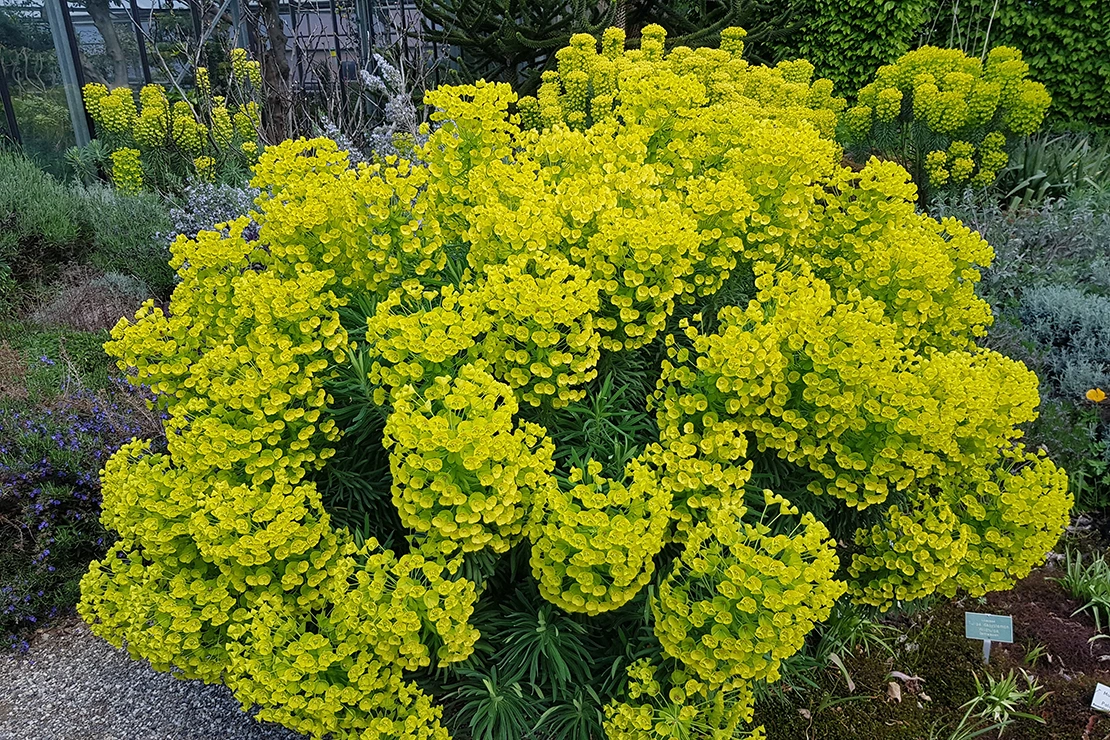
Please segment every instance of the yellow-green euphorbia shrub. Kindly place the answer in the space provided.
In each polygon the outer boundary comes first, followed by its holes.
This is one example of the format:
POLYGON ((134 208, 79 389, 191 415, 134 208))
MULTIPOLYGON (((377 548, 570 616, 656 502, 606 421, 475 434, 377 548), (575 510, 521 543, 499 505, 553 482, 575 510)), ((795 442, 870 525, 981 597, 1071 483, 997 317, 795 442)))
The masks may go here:
POLYGON ((1001 589, 1028 573, 1061 533, 1070 507, 1064 473, 1015 442, 1038 404, 1036 377, 1017 362, 976 346, 992 315, 973 290, 991 247, 957 222, 920 216, 906 171, 887 161, 848 171, 832 138, 842 104, 804 61, 764 68, 742 60, 743 31, 724 31, 721 49, 663 51, 662 29, 648 28, 638 50, 625 51, 621 32, 575 37, 532 100, 498 84, 440 88, 427 94, 437 126, 413 159, 353 165, 331 140, 291 141, 264 150, 256 168, 258 241, 244 239, 248 218, 173 244, 180 280, 167 314, 150 304, 115 328, 107 349, 138 383, 150 385, 166 412, 167 450, 137 440, 109 460, 104 473, 104 522, 120 540, 83 580, 80 612, 98 634, 160 668, 226 684, 261 716, 315 737, 446 738, 439 707, 404 672, 466 659, 479 636, 469 621, 483 586, 465 577, 464 558, 530 542, 532 571, 542 596, 565 610, 591 616, 618 609, 654 579, 650 607, 665 663, 633 663, 627 695, 611 697, 605 727, 611 739, 731 737, 751 717, 753 681, 770 680, 842 595, 885 608, 926 594, 1001 589), (614 476, 592 459, 557 478, 551 430, 524 417, 527 409, 554 411, 582 398, 603 357, 656 346, 665 358, 651 400, 660 434, 614 476), (343 442, 326 382, 354 367, 385 421, 394 500, 412 547, 403 557, 333 526, 313 478, 343 442), (795 502, 755 484, 752 465, 759 454, 775 456, 798 473, 795 502), (855 531, 855 547, 841 549, 809 504, 818 500, 855 531), (339 311, 355 303, 367 307, 365 327, 345 329, 339 311), (746 279, 753 289, 737 306, 725 299, 746 279), (661 569, 657 560, 668 545, 678 555, 661 569))
POLYGON ((874 80, 860 89, 856 105, 846 111, 842 128, 843 137, 853 148, 878 151, 908 164, 917 178, 934 190, 949 186, 992 186, 1008 162, 1007 143, 1035 132, 1041 126, 1052 100, 1044 85, 1029 78, 1029 67, 1019 50, 1003 46, 995 47, 982 59, 957 50, 926 46, 907 53, 891 64, 880 67, 874 80))
POLYGON ((111 179, 122 191, 137 192, 146 186, 163 187, 191 177, 213 181, 221 167, 241 172, 255 162, 260 143, 262 78, 260 62, 248 60, 246 50, 235 48, 230 55, 232 73, 225 86, 229 96, 214 95, 208 68, 198 66, 194 70, 196 85, 192 98, 171 101, 166 88, 156 84, 147 84, 140 90, 138 106, 133 91, 125 85, 111 90, 101 83, 87 83, 82 90, 84 104, 96 127, 96 137, 111 150, 111 179))

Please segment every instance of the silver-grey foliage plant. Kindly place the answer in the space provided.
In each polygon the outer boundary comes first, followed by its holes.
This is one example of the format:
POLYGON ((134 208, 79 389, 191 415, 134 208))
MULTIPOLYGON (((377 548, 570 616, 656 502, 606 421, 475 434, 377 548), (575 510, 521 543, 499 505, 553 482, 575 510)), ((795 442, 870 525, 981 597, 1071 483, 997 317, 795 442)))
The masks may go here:
POLYGON ((985 200, 969 190, 962 195, 935 201, 928 210, 935 217, 953 216, 981 234, 995 249, 995 257, 990 268, 984 272, 980 289, 992 304, 1001 304, 1030 286, 1057 283, 1090 285, 1097 290, 1110 288, 1110 276, 1105 274, 1110 252, 1110 197, 1096 193, 1075 193, 1067 198, 1048 200, 1036 206, 1005 209, 994 200, 985 200))
POLYGON ((1020 319, 1028 334, 1045 350, 1042 360, 1054 379, 1056 389, 1064 398, 1079 399, 1091 388, 1110 388, 1110 298, 1070 286, 1048 285, 1028 289, 1023 293, 1020 303, 1020 319))
MULTIPOLYGON (((194 237, 201 231, 212 230, 218 225, 250 213, 259 194, 259 189, 247 185, 237 186, 199 181, 186 185, 182 194, 170 209, 172 229, 165 237, 171 243, 179 234, 194 237)), ((257 225, 253 225, 244 235, 248 240, 257 238, 257 225)))
POLYGON ((366 137, 367 149, 378 157, 401 154, 396 147, 399 134, 416 144, 422 143, 422 137, 418 134, 419 116, 407 81, 403 72, 379 54, 373 54, 377 73, 364 69, 360 71, 360 78, 367 91, 380 95, 385 99, 383 106, 383 122, 369 131, 366 137))

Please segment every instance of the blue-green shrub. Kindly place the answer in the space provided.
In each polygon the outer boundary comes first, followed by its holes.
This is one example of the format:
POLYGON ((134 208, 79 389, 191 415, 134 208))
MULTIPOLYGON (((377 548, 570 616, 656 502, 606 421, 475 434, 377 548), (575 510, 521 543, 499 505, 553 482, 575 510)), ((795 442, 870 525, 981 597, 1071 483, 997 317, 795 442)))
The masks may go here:
POLYGON ((1110 389, 1110 298, 1069 286, 1050 285, 1028 289, 1023 293, 1020 303, 1020 318, 1029 335, 1044 350, 1044 364, 1054 382, 1054 390, 1065 398, 1081 399, 1088 390, 1095 388, 1110 389))

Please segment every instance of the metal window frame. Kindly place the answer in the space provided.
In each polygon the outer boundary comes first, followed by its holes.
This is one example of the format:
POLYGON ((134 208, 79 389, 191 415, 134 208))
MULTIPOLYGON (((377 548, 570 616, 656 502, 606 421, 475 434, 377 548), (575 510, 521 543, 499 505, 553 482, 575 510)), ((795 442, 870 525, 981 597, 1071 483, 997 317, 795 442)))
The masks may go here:
POLYGON ((4 135, 18 146, 22 144, 22 141, 15 113, 8 83, 6 70, 2 64, 0 64, 0 103, 4 108, 7 127, 4 135))
POLYGON ((67 0, 44 0, 43 5, 46 14, 55 48, 77 146, 82 147, 89 144, 94 127, 83 101, 84 73, 79 61, 80 57, 67 0))

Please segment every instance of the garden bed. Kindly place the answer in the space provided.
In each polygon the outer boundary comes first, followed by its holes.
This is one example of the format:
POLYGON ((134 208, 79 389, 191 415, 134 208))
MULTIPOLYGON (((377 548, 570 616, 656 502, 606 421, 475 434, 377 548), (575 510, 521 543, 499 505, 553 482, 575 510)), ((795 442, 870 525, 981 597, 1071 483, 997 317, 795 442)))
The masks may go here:
POLYGON ((0 307, 17 318, 0 323, 0 532, 15 533, 0 551, 0 634, 17 654, 0 657, 0 735, 121 737, 308 736, 330 740, 967 740, 990 737, 1110 739, 1110 722, 1090 708, 1096 686, 1110 679, 1110 563, 1098 513, 1110 506, 1110 197, 1110 147, 1087 137, 1037 138, 1052 98, 1017 48, 914 48, 844 76, 792 54, 770 67, 753 61, 760 34, 732 26, 693 50, 660 25, 574 35, 532 87, 487 82, 430 89, 418 108, 398 70, 381 59, 357 78, 387 99, 385 121, 351 139, 328 118, 301 137, 277 120, 271 71, 238 47, 218 56, 231 66, 191 69, 195 88, 85 84, 84 103, 99 139, 67 154, 72 179, 54 180, 21 155, 0 157, 0 307), (964 630, 968 611, 1012 617, 1015 642, 995 644, 990 665, 964 630))
MULTIPOLYGON (((1110 716, 1090 708, 1097 683, 1110 683, 1110 640, 1102 638, 1088 614, 1075 614, 1083 604, 1071 597, 1055 579, 1062 575, 1062 568, 1050 565, 1037 570, 1009 591, 992 593, 983 599, 945 600, 917 613, 883 621, 895 630, 891 636, 892 654, 857 651, 842 657, 854 687, 850 688, 843 673, 832 664, 819 678, 817 687, 784 689, 782 698, 765 699, 757 708, 757 720, 764 723, 770 740, 829 739, 872 737, 887 740, 962 737, 952 733, 964 713, 960 706, 977 696, 976 676, 986 685, 988 674, 1000 679, 1013 671, 1024 690, 1023 671, 1039 685, 1045 702, 1031 712, 1045 721, 1019 720, 1002 735, 1021 740, 1101 740, 1110 736, 1110 716), (1014 644, 993 643, 989 666, 983 666, 981 642, 967 639, 964 634, 964 613, 969 611, 1013 616, 1014 644)), ((997 737, 997 731, 984 736, 997 737)))

